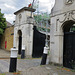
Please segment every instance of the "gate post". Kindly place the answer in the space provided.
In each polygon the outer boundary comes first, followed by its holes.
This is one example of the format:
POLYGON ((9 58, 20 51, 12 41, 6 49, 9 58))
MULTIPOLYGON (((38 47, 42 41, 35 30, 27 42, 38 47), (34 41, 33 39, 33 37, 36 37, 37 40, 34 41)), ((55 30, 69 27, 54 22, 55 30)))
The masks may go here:
POLYGON ((18 49, 17 50, 15 46, 14 48, 11 48, 11 52, 10 61, 9 72, 16 72, 17 61, 17 57, 18 49))
POLYGON ((48 47, 44 47, 44 50, 41 63, 40 65, 45 65, 46 63, 48 51, 49 48, 48 47))

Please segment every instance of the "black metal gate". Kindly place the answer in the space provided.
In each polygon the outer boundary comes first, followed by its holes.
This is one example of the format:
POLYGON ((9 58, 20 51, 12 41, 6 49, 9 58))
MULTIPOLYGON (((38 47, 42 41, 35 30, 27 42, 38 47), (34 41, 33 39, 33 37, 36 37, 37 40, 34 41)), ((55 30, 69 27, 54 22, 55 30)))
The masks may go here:
POLYGON ((36 26, 34 26, 34 30, 33 39, 33 50, 32 57, 41 57, 43 53, 43 50, 45 46, 45 43, 46 35, 41 33, 37 30, 36 26))
POLYGON ((75 32, 65 32, 64 35, 64 50, 63 54, 64 52, 63 57, 63 65, 68 68, 75 69, 75 32))

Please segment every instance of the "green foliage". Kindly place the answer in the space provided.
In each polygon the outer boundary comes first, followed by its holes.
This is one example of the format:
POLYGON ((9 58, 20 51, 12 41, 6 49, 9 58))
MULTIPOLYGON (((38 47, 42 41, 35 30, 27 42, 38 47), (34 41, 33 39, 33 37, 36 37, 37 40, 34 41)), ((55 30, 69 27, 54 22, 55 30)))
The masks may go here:
POLYGON ((6 23, 6 18, 5 20, 4 15, 5 14, 1 13, 1 8, 0 10, 0 35, 4 34, 3 33, 5 28, 6 28, 7 24, 6 23))
POLYGON ((72 26, 70 29, 70 31, 75 32, 75 26, 72 26))
POLYGON ((0 73, 0 75, 5 75, 5 73, 0 73))
POLYGON ((40 22, 42 21, 40 20, 44 20, 49 19, 49 14, 48 13, 44 13, 42 14, 38 14, 36 15, 35 13, 34 17, 35 21, 40 22))
MULTIPOLYGON (((49 25, 49 23, 50 15, 48 13, 45 13, 41 14, 35 14, 34 17, 35 21, 40 25, 38 26, 41 26, 42 23, 42 26, 46 27, 46 23, 47 21, 49 25)), ((47 32, 50 32, 50 29, 43 28, 41 27, 39 27, 36 29, 46 32, 47 29, 47 32)))
POLYGON ((0 34, 4 34, 3 33, 4 30, 0 28, 0 34))

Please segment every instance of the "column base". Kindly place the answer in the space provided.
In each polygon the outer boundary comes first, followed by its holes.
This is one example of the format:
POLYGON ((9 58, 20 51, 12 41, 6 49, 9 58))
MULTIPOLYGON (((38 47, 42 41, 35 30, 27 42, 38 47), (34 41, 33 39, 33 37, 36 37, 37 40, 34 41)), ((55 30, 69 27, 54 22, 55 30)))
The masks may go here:
POLYGON ((32 56, 30 55, 26 55, 25 59, 26 58, 32 58, 32 56))
POLYGON ((49 63, 50 65, 59 66, 63 66, 63 64, 56 63, 50 62, 49 63))

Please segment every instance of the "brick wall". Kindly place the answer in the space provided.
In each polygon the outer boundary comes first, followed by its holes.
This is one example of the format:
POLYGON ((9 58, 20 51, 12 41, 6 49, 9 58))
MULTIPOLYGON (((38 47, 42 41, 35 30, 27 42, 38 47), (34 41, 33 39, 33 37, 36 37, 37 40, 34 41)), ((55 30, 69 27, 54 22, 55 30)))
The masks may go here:
POLYGON ((2 37, 1 38, 1 45, 0 45, 2 49, 4 49, 10 51, 10 50, 13 46, 13 42, 14 34, 13 36, 14 32, 14 26, 11 26, 6 28, 4 33, 2 37))

